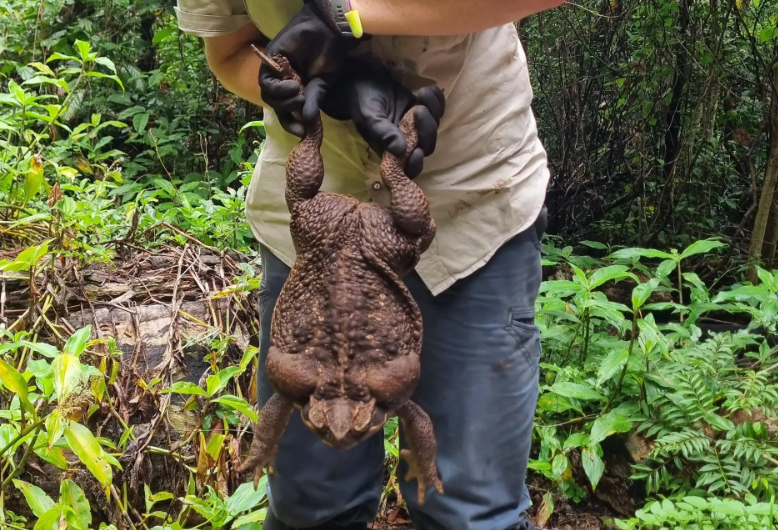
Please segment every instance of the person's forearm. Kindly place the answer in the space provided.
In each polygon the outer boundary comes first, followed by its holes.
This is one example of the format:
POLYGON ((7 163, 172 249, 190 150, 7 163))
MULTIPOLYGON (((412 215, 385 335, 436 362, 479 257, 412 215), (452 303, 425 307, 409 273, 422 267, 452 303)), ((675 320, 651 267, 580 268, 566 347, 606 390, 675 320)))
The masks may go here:
POLYGON ((561 5, 565 0, 394 0, 390 2, 383 0, 350 0, 352 9, 359 11, 364 31, 369 34, 380 35, 405 35, 432 36, 464 34, 483 30, 513 22, 538 12, 561 5))
POLYGON ((258 74, 261 61, 251 48, 251 44, 264 51, 261 36, 252 23, 250 25, 223 37, 204 38, 206 58, 210 69, 225 88, 234 94, 257 105, 263 106, 258 81, 258 74))

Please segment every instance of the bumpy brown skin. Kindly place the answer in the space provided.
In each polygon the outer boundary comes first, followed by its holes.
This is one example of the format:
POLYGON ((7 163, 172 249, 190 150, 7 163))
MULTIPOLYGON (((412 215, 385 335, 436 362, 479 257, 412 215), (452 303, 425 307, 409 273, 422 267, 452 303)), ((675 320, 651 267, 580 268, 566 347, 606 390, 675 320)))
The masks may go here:
MULTIPOLYGON (((300 409, 304 424, 329 446, 339 449, 349 449, 382 429, 388 418, 397 414, 407 435, 409 448, 401 454, 410 463, 406 480, 417 479, 419 502, 423 504, 427 485, 431 485, 443 494, 435 463, 436 442, 429 416, 410 399, 418 381, 423 317, 402 279, 416 264, 435 236, 436 227, 423 191, 403 173, 405 160, 418 143, 412 108, 399 123, 408 143, 405 157, 399 158, 387 153, 382 160, 381 177, 391 196, 389 209, 373 203, 362 203, 351 197, 319 191, 325 173, 320 151, 323 133, 320 119, 307 127, 303 138, 288 157, 285 198, 291 215, 291 234, 298 257, 275 305, 266 370, 275 392, 261 412, 250 453, 240 470, 255 469, 255 485, 266 465, 270 474, 278 442, 295 407, 300 409)), ((284 57, 262 58, 275 64, 285 78, 297 78, 284 57)))

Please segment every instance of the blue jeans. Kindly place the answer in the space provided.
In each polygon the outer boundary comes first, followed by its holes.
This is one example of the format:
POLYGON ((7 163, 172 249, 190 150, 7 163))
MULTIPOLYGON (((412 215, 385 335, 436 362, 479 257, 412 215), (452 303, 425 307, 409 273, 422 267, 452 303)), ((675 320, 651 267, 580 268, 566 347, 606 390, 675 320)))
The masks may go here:
MULTIPOLYGON (((414 272, 405 279, 423 314, 423 347, 421 355, 421 377, 413 399, 432 419, 437 442, 437 465, 445 492, 442 496, 429 487, 424 506, 417 506, 416 483, 399 482, 416 530, 506 530, 522 522, 530 501, 525 481, 538 388, 540 348, 539 331, 534 322, 534 306, 541 280, 540 236, 545 225, 545 210, 534 226, 506 242, 485 266, 434 297, 414 272)), ((305 528, 327 523, 337 526, 374 520, 382 491, 384 441, 380 433, 344 453, 324 446, 302 423, 297 410, 280 440, 274 475, 269 478, 268 494, 272 511, 280 521, 293 528, 305 528)), ((259 392, 262 406, 274 393, 263 369, 270 341, 269 331, 273 307, 290 270, 264 247, 261 252, 263 274, 260 301, 261 322, 259 392)), ((404 460, 399 470, 399 479, 405 476, 404 460)))

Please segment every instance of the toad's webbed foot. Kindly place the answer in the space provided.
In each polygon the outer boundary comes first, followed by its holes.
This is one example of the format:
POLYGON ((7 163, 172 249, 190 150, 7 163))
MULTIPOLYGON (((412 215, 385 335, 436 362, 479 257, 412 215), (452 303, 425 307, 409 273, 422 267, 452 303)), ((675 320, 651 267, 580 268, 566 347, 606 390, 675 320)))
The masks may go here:
POLYGON ((438 475, 435 461, 436 445, 432 424, 430 418, 418 405, 410 401, 397 412, 405 432, 409 449, 402 450, 400 456, 408 463, 408 470, 405 477, 405 481, 418 480, 418 505, 424 505, 426 488, 431 485, 441 494, 443 494, 443 487, 438 475))
POLYGON ((254 467, 254 488, 258 488, 258 483, 264 472, 264 468, 267 468, 269 476, 273 474, 274 459, 277 451, 277 443, 286 428, 294 409, 292 403, 278 394, 274 394, 260 412, 260 418, 254 429, 254 436, 248 457, 238 468, 238 472, 242 473, 254 467))

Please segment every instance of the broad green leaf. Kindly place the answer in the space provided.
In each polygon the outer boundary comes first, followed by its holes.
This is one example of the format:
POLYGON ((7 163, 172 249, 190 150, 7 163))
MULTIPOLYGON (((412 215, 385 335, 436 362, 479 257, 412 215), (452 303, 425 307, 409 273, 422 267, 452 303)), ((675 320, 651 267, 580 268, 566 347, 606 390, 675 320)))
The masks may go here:
POLYGON ((760 285, 758 286, 740 286, 727 291, 722 291, 717 294, 712 301, 714 303, 719 303, 725 301, 743 301, 753 297, 760 298, 768 295, 770 290, 764 285, 760 285))
POLYGON ((628 348, 618 348, 611 351, 601 363, 598 369, 598 377, 597 384, 598 386, 612 378, 621 371, 625 362, 627 362, 629 352, 628 348))
POLYGON ((709 505, 708 501, 700 497, 694 496, 685 496, 682 500, 687 503, 700 510, 708 509, 709 505))
POLYGON ((660 279, 665 278, 675 270, 677 266, 675 261, 671 258, 660 263, 656 271, 656 277, 660 279))
POLYGON ((76 422, 69 421, 64 432, 65 437, 70 448, 98 481, 103 487, 106 493, 112 481, 112 469, 106 458, 105 452, 88 428, 76 422))
POLYGON ((49 358, 54 358, 59 354, 59 350, 54 346, 49 344, 36 342, 20 341, 22 345, 27 347, 31 350, 49 358))
POLYGON ((59 522, 64 507, 60 503, 54 505, 39 517, 32 530, 57 530, 59 527, 59 522))
POLYGON ((169 492, 163 491, 152 494, 150 489, 147 484, 144 484, 144 490, 146 506, 147 511, 150 511, 155 503, 161 502, 175 498, 173 494, 169 492))
POLYGON ((249 345, 244 352, 240 364, 241 368, 245 369, 253 359, 253 358, 257 356, 259 351, 258 348, 252 345, 249 345))
POLYGON ((34 414, 34 406, 29 402, 28 395, 28 384, 22 375, 11 365, 0 358, 0 380, 5 388, 19 396, 20 406, 27 412, 34 414))
POLYGON ((114 62, 110 59, 106 57, 97 57, 96 59, 95 57, 95 62, 106 67, 114 73, 112 74, 116 74, 116 68, 114 62))
POLYGON ((651 278, 648 282, 640 284, 633 289, 632 296, 633 311, 637 311, 643 306, 650 296, 659 285, 660 280, 657 278, 651 278))
POLYGON ((43 164, 42 159, 36 155, 31 158, 30 167, 25 176, 24 185, 24 199, 23 204, 25 204, 35 196, 39 191, 43 182, 43 164))
POLYGON ((658 250, 641 248, 628 248, 619 250, 609 256, 614 259, 630 259, 638 257, 668 259, 672 259, 672 255, 658 250))
POLYGON ((552 280, 541 283, 540 292, 555 295, 562 298, 573 295, 582 291, 582 286, 577 282, 566 280, 552 280))
POLYGON ((567 398, 555 393, 550 392, 541 395, 538 401, 537 407, 539 411, 545 411, 555 413, 562 413, 571 409, 579 410, 579 407, 574 404, 567 398))
POLYGON ((40 359, 34 359, 27 362, 27 369, 35 378, 36 384, 46 397, 50 396, 53 390, 53 371, 50 365, 46 360, 40 359))
POLYGON ((69 479, 64 479, 60 486, 60 503, 73 509, 81 524, 81 529, 86 530, 90 527, 92 520, 91 509, 83 491, 76 483, 69 479))
POLYGON ((133 127, 135 128, 136 132, 140 133, 144 131, 149 120, 150 114, 146 112, 141 113, 137 114, 133 117, 133 127))
POLYGON ((588 287, 588 279, 584 271, 573 263, 569 263, 570 267, 573 269, 575 276, 574 280, 582 286, 588 287))
POLYGON ((165 40, 174 33, 178 29, 174 26, 170 26, 157 31, 154 35, 152 39, 152 46, 155 46, 161 42, 165 40))
POLYGON ((82 60, 85 61, 89 60, 89 54, 91 50, 91 46, 88 42, 80 40, 75 40, 74 46, 79 53, 82 60))
POLYGON ((560 382, 558 383, 554 383, 551 387, 551 391, 562 396, 574 399, 585 400, 600 400, 604 399, 602 395, 590 387, 576 383, 566 382, 560 382))
POLYGON ((767 42, 774 39, 778 39, 778 28, 774 27, 768 27, 759 31, 758 34, 759 39, 763 42, 767 42))
POLYGON ((585 472, 590 481, 593 490, 596 488, 604 472, 605 466, 599 455, 592 448, 584 448, 581 455, 582 459, 582 464, 585 472))
POLYGON ((264 500, 266 495, 266 488, 260 487, 255 490, 253 482, 248 482, 240 485, 225 503, 228 511, 231 516, 236 516, 243 512, 254 508, 264 500))
POLYGON ((81 364, 79 360, 75 355, 69 354, 63 354, 56 357, 52 362, 52 368, 54 376, 54 383, 55 395, 60 402, 64 400, 76 387, 80 379, 81 373, 81 364))
POLYGON ((720 504, 712 505, 712 512, 730 516, 741 517, 747 517, 748 513, 744 504, 733 499, 724 498, 720 504))
POLYGON ((221 434, 213 434, 208 441, 206 447, 206 451, 213 461, 217 460, 222 449, 225 435, 221 434))
POLYGON ((687 258, 693 255, 707 253, 714 249, 726 246, 725 244, 719 241, 711 240, 700 240, 693 243, 686 248, 681 255, 681 259, 687 258))
POLYGON ((258 422, 258 414, 245 399, 231 395, 225 395, 213 400, 213 402, 222 404, 243 414, 253 422, 258 422))
POLYGON ((25 249, 17 255, 13 262, 5 263, 0 266, 0 270, 15 271, 26 271, 38 263, 48 252, 48 241, 39 245, 25 249))
POLYGON ((775 292, 778 288, 778 284, 776 283, 776 279, 772 273, 760 267, 756 267, 756 271, 759 278, 770 290, 775 292))
POLYGON ((242 372, 243 368, 239 366, 232 366, 218 372, 208 377, 206 381, 206 390, 209 397, 211 397, 227 386, 234 376, 242 372))
POLYGON ((620 280, 629 277, 635 277, 630 273, 629 273, 625 265, 612 265, 598 269, 592 274, 588 281, 589 289, 591 290, 609 281, 616 280, 620 280))
POLYGON ((161 179, 154 179, 153 182, 156 186, 162 189, 170 195, 171 197, 176 195, 176 190, 173 184, 169 181, 161 179))
POLYGON ((78 330, 70 336, 64 347, 63 352, 67 354, 71 354, 78 357, 85 349, 91 334, 91 325, 88 325, 78 330))
POLYGON ((14 484, 23 494, 28 505, 36 517, 41 517, 48 511, 55 506, 54 501, 39 487, 24 481, 17 479, 13 479, 14 484))
POLYGON ((66 55, 62 54, 58 52, 54 52, 46 61, 47 63, 54 60, 71 60, 79 62, 81 62, 79 58, 74 56, 66 55))
POLYGON ((577 432, 570 435, 565 441, 563 445, 563 449, 573 448, 577 448, 586 445, 588 440, 588 436, 584 433, 580 432, 577 432))
POLYGON ((564 454, 559 454, 555 456, 552 462, 552 472, 556 478, 561 477, 563 473, 567 470, 569 463, 568 459, 564 454))
POLYGON ((592 241, 587 240, 583 241, 580 241, 579 244, 592 248, 600 250, 606 250, 608 247, 604 244, 596 241, 592 241))
POLYGON ((622 433, 630 431, 633 423, 623 416, 612 411, 596 419, 592 427, 589 443, 591 445, 598 443, 604 440, 609 436, 615 433, 622 433))
POLYGON ((46 418, 45 424, 47 433, 47 447, 51 448, 62 436, 64 432, 67 420, 63 416, 59 409, 54 409, 46 418))
POLYGON ((162 390, 162 393, 176 393, 184 395, 197 395, 207 397, 206 391, 194 383, 185 381, 178 381, 172 385, 168 388, 162 390))
MULTIPOLYGON (((267 508, 262 508, 238 518, 232 523, 232 529, 237 530, 261 530, 262 526, 259 526, 258 523, 262 522, 266 519, 267 508)), ((263 492, 264 488, 262 488, 263 492)))
POLYGON ((45 445, 36 446, 35 451, 36 455, 57 468, 64 471, 68 469, 69 465, 60 447, 55 446, 50 448, 45 445))
POLYGON ((36 69, 45 74, 52 77, 55 77, 55 74, 51 68, 44 64, 39 62, 31 62, 33 63, 29 63, 29 66, 36 68, 36 69))

